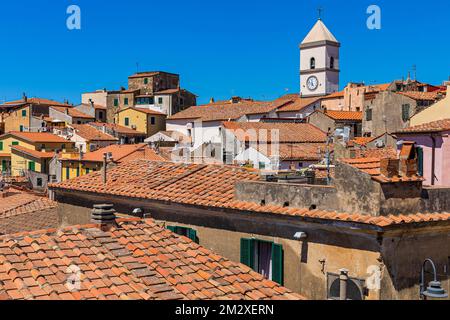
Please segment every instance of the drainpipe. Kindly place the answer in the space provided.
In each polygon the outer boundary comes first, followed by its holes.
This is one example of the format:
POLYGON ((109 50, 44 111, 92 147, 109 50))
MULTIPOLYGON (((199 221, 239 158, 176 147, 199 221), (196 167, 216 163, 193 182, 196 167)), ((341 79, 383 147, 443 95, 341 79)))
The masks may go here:
POLYGON ((432 145, 432 155, 431 172, 431 185, 434 186, 435 184, 435 157, 436 141, 436 137, 432 134, 431 133, 432 145))

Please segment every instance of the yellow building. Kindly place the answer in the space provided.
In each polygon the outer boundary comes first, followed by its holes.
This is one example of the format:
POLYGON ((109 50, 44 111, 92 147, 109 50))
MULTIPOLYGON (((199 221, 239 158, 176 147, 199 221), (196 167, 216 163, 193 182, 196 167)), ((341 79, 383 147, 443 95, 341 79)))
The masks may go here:
POLYGON ((37 132, 10 132, 0 136, 0 158, 2 162, 2 172, 11 174, 13 176, 21 176, 27 171, 31 171, 41 173, 48 173, 50 160, 54 157, 56 151, 69 150, 73 150, 75 144, 54 134, 37 132))
POLYGON ((146 134, 148 137, 153 135, 160 131, 164 131, 166 128, 166 115, 163 113, 155 111, 150 109, 138 108, 134 108, 130 107, 119 111, 116 115, 116 123, 118 124, 132 129, 146 134))
POLYGON ((64 181, 88 174, 92 172, 98 171, 103 168, 104 154, 108 155, 107 163, 115 163, 115 164, 140 158, 157 161, 164 161, 165 159, 157 154, 145 144, 135 144, 131 145, 111 145, 89 153, 84 154, 76 153, 63 153, 60 159, 62 172, 61 173, 61 180, 64 181))
POLYGON ((431 122, 437 121, 439 120, 450 119, 450 82, 447 86, 447 96, 443 99, 437 102, 426 109, 418 113, 411 117, 410 122, 410 126, 416 126, 431 122))

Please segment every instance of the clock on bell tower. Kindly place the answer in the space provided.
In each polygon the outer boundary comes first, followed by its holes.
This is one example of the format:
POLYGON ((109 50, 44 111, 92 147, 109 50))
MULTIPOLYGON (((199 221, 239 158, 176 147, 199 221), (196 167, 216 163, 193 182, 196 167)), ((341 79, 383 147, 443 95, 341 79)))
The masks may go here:
POLYGON ((338 41, 325 25, 320 17, 314 26, 300 45, 300 91, 303 96, 321 96, 330 94, 339 90, 339 56, 340 44, 338 41))

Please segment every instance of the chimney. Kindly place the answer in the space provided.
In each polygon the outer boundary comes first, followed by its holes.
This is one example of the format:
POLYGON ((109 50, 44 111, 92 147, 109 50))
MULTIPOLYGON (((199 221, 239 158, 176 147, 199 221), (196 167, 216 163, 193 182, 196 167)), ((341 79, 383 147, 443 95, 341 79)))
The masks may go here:
POLYGON ((102 126, 102 132, 105 133, 106 133, 106 126, 104 123, 102 126))
POLYGON ((68 108, 65 108, 65 114, 68 115, 69 113, 68 108))
POLYGON ((91 99, 89 99, 89 103, 92 108, 94 108, 94 101, 91 99))
POLYGON ((214 97, 211 97, 209 104, 210 103, 214 103, 215 101, 214 97))
POLYGON ((399 159, 394 159, 384 158, 386 159, 381 159, 380 164, 380 173, 386 177, 391 178, 395 177, 399 175, 399 159))
POLYGON ((94 205, 91 216, 91 219, 92 223, 97 224, 99 225, 101 230, 104 231, 109 231, 112 227, 116 226, 116 214, 115 216, 116 211, 114 209, 112 204, 96 204, 98 205, 94 205))
POLYGON ((107 182, 107 159, 108 155, 109 154, 105 153, 103 155, 103 159, 102 176, 103 184, 106 184, 107 182))
POLYGON ((23 94, 23 101, 26 102, 28 101, 28 99, 25 92, 23 94))

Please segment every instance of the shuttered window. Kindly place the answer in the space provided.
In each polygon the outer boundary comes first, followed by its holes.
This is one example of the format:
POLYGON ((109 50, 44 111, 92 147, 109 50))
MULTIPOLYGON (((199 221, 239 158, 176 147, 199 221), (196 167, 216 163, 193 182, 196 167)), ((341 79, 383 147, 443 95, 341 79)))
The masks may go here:
POLYGON ((168 226, 167 229, 179 235, 185 236, 186 237, 190 239, 194 242, 198 243, 199 241, 196 230, 189 228, 177 226, 168 226))
POLYGON ((129 126, 129 118, 125 118, 124 121, 125 126, 129 126))
POLYGON ((410 105, 408 104, 403 104, 402 107, 402 120, 405 122, 409 120, 410 116, 410 105))
POLYGON ((35 163, 34 161, 30 161, 28 164, 28 169, 31 171, 35 171, 35 163))
POLYGON ((3 149, 3 142, 0 142, 0 151, 4 150, 3 149))
POLYGON ((19 145, 19 142, 18 141, 14 141, 13 140, 12 145, 15 146, 19 145))
POLYGON ((282 245, 277 244, 270 242, 254 239, 247 239, 243 238, 241 241, 241 250, 240 254, 241 258, 241 262, 256 271, 264 275, 265 277, 282 285, 284 281, 284 261, 282 245))
POLYGON ((372 121, 372 109, 368 108, 367 110, 366 108, 366 121, 372 121))
POLYGON ((70 178, 70 169, 68 166, 66 169, 66 180, 69 180, 70 178))
POLYGON ((26 117, 27 115, 27 110, 22 110, 22 117, 26 117))
POLYGON ((424 170, 424 162, 423 149, 422 147, 418 147, 416 148, 418 159, 418 174, 419 176, 423 176, 424 170))
POLYGON ((119 104, 119 100, 118 99, 114 99, 114 105, 116 108, 119 104))

